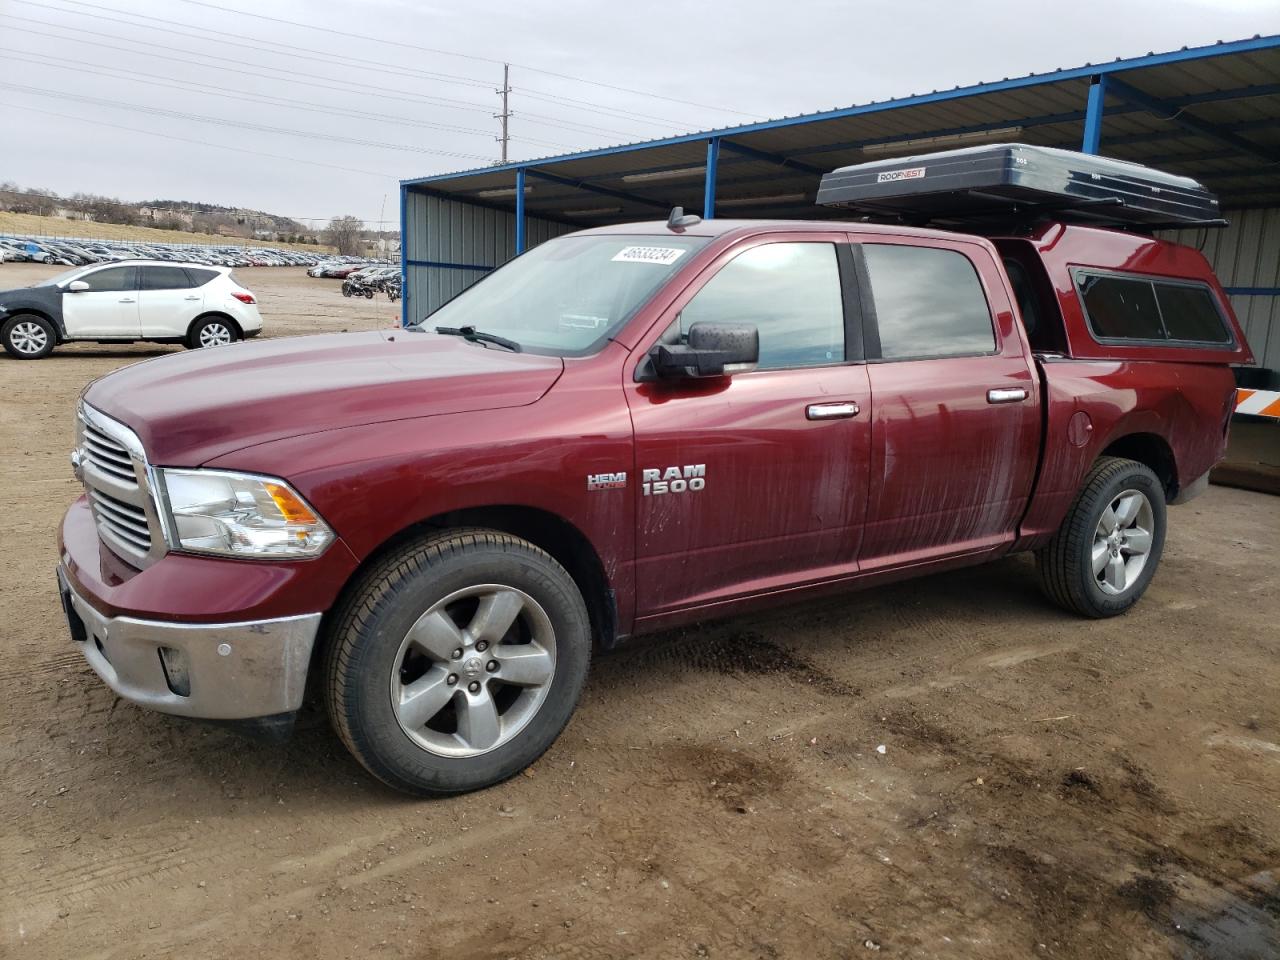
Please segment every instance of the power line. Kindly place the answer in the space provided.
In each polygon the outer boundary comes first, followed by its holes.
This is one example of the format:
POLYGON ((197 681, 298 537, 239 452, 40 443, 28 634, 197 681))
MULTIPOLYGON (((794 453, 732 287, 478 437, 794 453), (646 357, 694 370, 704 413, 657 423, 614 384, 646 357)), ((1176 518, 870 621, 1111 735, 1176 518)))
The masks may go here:
MULTIPOLYGON (((344 110, 340 108, 314 106, 306 102, 271 95, 230 92, 209 84, 174 79, 155 74, 131 71, 94 63, 83 64, 68 59, 8 51, 5 59, 26 62, 136 83, 144 82, 150 87, 165 87, 176 90, 199 88, 195 92, 206 95, 276 106, 282 105, 293 109, 354 119, 382 120, 412 126, 489 137, 492 131, 367 111, 344 110)), ((571 148, 566 144, 521 136, 520 141, 554 147, 571 148)))
MULTIPOLYGON (((172 56, 149 49, 147 55, 152 58, 217 70, 221 72, 271 81, 292 83, 345 93, 365 95, 362 90, 384 99, 490 114, 492 108, 477 102, 413 93, 349 81, 334 83, 322 76, 243 61, 215 58, 192 51, 183 51, 188 57, 172 56), (284 75, 276 76, 251 70, 238 69, 226 64, 240 64, 284 75), (194 63, 187 57, 217 60, 215 64, 194 63)), ((84 39, 17 26, 9 26, 5 29, 65 42, 81 43, 100 49, 114 50, 136 57, 140 51, 102 41, 97 33, 57 24, 58 30, 89 34, 94 39, 84 39)), ((548 126, 588 127, 592 125, 534 114, 522 115, 553 121, 548 126)), ((116 37, 110 38, 145 47, 145 42, 116 37)), ((37 22, 0 13, 0 18, 30 22, 37 22)), ((619 133, 605 128, 593 128, 606 133, 619 133)), ((549 141, 541 141, 545 144, 560 146, 549 141)))
POLYGON ((391 174, 354 168, 317 161, 262 152, 206 140, 198 140, 82 117, 65 114, 10 102, 0 103, 0 111, 7 109, 22 110, 73 121, 77 123, 85 123, 108 127, 129 132, 162 138, 211 148, 227 150, 294 163, 301 163, 394 180, 398 180, 397 176, 391 174))
POLYGON ((591 101, 572 98, 519 86, 517 90, 525 96, 543 101, 565 106, 570 109, 583 110, 629 120, 639 120, 647 122, 655 122, 681 129, 688 129, 687 125, 672 119, 628 111, 619 108, 603 107, 591 101))
MULTIPOLYGON (((291 54, 302 59, 330 63, 337 61, 347 61, 360 67, 399 76, 429 79, 481 88, 490 87, 490 82, 481 79, 412 69, 332 52, 271 41, 259 42, 289 51, 302 51, 291 54)), ((200 34, 147 24, 141 24, 101 14, 82 13, 32 0, 17 0, 21 3, 66 14, 121 24, 135 29, 139 27, 199 40, 205 39, 200 34)), ((189 26, 201 32, 226 37, 240 37, 240 35, 151 16, 124 11, 79 0, 60 0, 62 2, 100 10, 105 10, 142 20, 179 26, 189 26)), ((280 51, 267 49, 257 44, 245 42, 241 39, 221 41, 229 45, 255 51, 275 54, 280 51)))
POLYGON ((17 84, 0 82, 0 88, 12 89, 33 95, 78 102, 176 119, 234 127, 268 133, 324 141, 416 153, 430 154, 458 159, 488 161, 486 156, 450 151, 443 151, 403 144, 388 143, 292 129, 187 113, 142 105, 92 97, 17 84))
MULTIPOLYGON (((400 41, 325 27, 246 11, 202 0, 179 0, 181 2, 247 17, 338 35, 347 38, 355 38, 425 52, 496 64, 504 62, 498 59, 423 46, 400 41)), ((523 64, 513 63, 518 67, 548 76, 685 105, 748 117, 757 115, 733 109, 692 101, 555 72, 523 64)))

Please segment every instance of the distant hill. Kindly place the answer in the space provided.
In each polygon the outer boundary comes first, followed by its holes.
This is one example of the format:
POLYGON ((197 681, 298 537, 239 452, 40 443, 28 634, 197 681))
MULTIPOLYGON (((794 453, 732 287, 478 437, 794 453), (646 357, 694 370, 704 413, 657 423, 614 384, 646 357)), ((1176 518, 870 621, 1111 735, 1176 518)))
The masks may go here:
POLYGON ((139 225, 128 225, 0 211, 0 234, 10 234, 53 237, 190 244, 253 246, 267 246, 327 253, 333 252, 333 247, 320 244, 303 244, 214 234, 169 230, 139 225))

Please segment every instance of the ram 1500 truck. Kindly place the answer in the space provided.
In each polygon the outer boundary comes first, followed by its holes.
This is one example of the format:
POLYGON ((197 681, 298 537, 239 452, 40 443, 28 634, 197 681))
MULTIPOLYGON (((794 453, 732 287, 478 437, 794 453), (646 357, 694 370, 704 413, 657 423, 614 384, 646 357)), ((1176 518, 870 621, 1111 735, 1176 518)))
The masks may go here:
POLYGON ((593 650, 678 624, 1033 552, 1047 597, 1078 616, 1109 617, 1129 609, 1150 585, 1164 549, 1167 507, 1198 493, 1224 450, 1235 390, 1230 364, 1251 359, 1224 292, 1199 252, 1137 233, 1048 221, 998 237, 857 222, 754 222, 676 218, 574 232, 535 246, 409 329, 275 340, 165 357, 124 368, 88 386, 79 405, 75 467, 86 489, 61 524, 59 583, 73 638, 95 671, 121 698, 171 714, 226 720, 288 721, 313 682, 342 741, 372 774, 400 790, 433 795, 485 787, 534 762, 564 729, 581 693, 593 650))

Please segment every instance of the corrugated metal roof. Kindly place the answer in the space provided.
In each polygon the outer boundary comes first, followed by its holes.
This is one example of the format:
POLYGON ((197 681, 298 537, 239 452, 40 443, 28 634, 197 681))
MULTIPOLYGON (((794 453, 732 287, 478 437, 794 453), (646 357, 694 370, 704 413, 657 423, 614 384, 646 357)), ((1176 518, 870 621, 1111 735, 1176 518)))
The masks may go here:
POLYGON ((1194 177, 1219 193, 1226 207, 1280 205, 1280 36, 1268 36, 1066 69, 811 114, 405 181, 404 188, 513 210, 515 170, 523 168, 527 174, 526 214, 582 226, 652 217, 654 210, 677 205, 702 210, 707 141, 713 136, 721 139, 716 190, 718 215, 824 217, 828 212, 811 204, 822 172, 863 160, 922 152, 921 138, 939 138, 939 149, 977 137, 1079 149, 1090 82, 1095 75, 1108 77, 1100 152, 1194 177))

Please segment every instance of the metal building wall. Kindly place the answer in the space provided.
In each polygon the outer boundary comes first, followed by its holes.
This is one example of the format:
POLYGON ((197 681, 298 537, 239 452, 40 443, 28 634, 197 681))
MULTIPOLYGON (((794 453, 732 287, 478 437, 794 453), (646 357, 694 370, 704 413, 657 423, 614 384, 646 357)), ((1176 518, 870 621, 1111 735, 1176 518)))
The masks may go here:
POLYGON ((1262 208, 1229 211, 1225 214, 1232 224, 1225 229, 1183 230, 1167 234, 1167 238, 1201 250, 1213 266, 1221 282, 1231 296, 1232 305, 1260 367, 1280 372, 1280 208, 1262 208))
MULTIPOLYGON (((408 190, 404 198, 404 248, 406 279, 405 316, 410 323, 421 319, 493 269, 515 256, 515 217, 508 212, 408 190)), ((538 218, 526 217, 526 249, 576 228, 538 218)))

